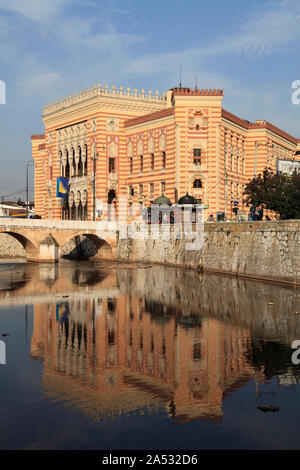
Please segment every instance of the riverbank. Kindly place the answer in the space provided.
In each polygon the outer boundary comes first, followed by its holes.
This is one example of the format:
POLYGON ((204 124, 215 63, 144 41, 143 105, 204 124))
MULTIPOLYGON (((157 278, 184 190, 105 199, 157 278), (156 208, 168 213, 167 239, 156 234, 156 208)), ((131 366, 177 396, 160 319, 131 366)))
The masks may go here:
MULTIPOLYGON (((117 243, 114 252, 114 260, 130 263, 144 263, 169 265, 198 270, 242 277, 296 285, 300 285, 300 220, 245 222, 237 223, 228 222, 218 223, 204 223, 203 242, 201 244, 201 232, 197 247, 194 242, 184 236, 179 237, 174 226, 157 226, 153 233, 144 226, 145 236, 130 238, 121 238, 117 232, 117 243), (170 229, 168 238, 165 235, 168 228, 170 229)), ((83 233, 72 238, 60 249, 59 258, 66 257, 72 259, 89 259, 105 258, 105 252, 83 233)), ((0 258, 23 258, 27 255, 20 242, 8 234, 2 233, 0 247, 0 258)))
POLYGON ((165 239, 162 231, 156 233, 157 238, 150 236, 146 239, 122 239, 118 241, 116 259, 134 262, 138 261, 172 265, 188 268, 250 278, 267 280, 291 284, 300 285, 300 220, 289 220, 286 221, 246 222, 238 223, 205 223, 203 245, 200 249, 192 250, 186 247, 192 242, 183 238, 177 240, 171 230, 170 239, 165 239))

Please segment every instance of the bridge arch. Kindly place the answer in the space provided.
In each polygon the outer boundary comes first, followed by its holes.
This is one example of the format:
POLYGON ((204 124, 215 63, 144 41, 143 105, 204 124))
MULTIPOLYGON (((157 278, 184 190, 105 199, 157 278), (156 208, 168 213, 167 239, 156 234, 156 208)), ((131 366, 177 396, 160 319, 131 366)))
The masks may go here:
POLYGON ((61 244, 61 249, 60 254, 62 258, 71 259, 114 259, 113 250, 109 242, 95 234, 88 233, 84 232, 79 233, 67 238, 67 237, 62 240, 61 244))
MULTIPOLYGON (((17 232, 11 231, 2 231, 1 233, 0 231, 0 235, 8 235, 10 236, 19 242, 22 246, 24 250, 24 255, 27 257, 34 257, 38 255, 38 250, 34 243, 25 236, 17 232)), ((7 254, 10 256, 11 254, 12 253, 7 254)))

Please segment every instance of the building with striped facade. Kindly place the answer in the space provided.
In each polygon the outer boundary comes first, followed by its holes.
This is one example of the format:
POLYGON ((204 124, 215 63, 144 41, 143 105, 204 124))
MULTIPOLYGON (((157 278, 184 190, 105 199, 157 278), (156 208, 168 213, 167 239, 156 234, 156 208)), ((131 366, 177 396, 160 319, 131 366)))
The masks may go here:
POLYGON ((249 122, 234 115, 222 108, 223 90, 204 90, 179 87, 171 89, 163 94, 141 91, 105 86, 95 86, 43 107, 43 119, 45 134, 31 136, 33 158, 35 163, 35 212, 44 218, 82 220, 100 219, 107 215, 106 203, 113 204, 118 214, 120 196, 126 196, 128 205, 139 204, 150 206, 157 197, 163 194, 174 204, 187 192, 205 207, 205 218, 223 211, 227 219, 232 218, 233 203, 240 209, 245 209, 242 196, 245 184, 268 167, 275 169, 278 160, 300 160, 300 140, 290 135, 266 121, 249 122), (69 177, 68 198, 56 198, 56 180, 60 177, 69 177))

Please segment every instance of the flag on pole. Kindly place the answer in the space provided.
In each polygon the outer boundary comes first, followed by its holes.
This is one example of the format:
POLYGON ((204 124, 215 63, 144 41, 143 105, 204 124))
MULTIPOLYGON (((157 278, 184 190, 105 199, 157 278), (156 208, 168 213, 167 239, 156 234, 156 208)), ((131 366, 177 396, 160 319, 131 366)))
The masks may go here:
POLYGON ((63 198, 67 196, 68 185, 69 183, 69 178, 68 178, 61 177, 57 178, 57 190, 56 197, 60 197, 63 198))

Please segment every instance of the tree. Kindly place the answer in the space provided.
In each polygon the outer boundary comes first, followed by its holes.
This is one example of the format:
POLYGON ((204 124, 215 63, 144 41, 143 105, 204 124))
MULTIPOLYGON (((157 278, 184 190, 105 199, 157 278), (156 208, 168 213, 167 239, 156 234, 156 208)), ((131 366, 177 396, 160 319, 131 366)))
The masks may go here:
POLYGON ((281 219, 291 219, 300 218, 300 175, 296 171, 291 175, 271 172, 272 170, 266 168, 263 173, 254 178, 246 185, 243 193, 246 197, 245 202, 256 207, 263 206, 264 208, 278 213, 281 219))

